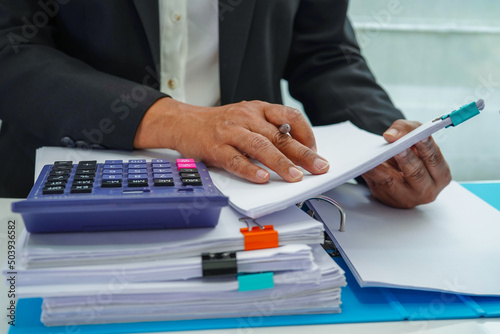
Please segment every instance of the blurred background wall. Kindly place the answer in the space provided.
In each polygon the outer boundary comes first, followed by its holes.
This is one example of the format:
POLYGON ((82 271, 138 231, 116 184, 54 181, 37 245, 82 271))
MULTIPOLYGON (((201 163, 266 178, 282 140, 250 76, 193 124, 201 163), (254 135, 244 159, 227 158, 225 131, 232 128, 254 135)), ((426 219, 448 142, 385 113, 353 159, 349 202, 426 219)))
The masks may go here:
MULTIPOLYGON (((500 180, 500 0, 351 0, 348 14, 355 29, 362 52, 379 83, 384 87, 397 107, 410 119, 424 122, 456 109, 465 104, 480 98, 485 99, 486 107, 481 115, 456 128, 451 128, 440 132, 434 136, 450 165, 455 180, 500 180)), ((301 107, 289 95, 285 94, 285 104, 301 107)))

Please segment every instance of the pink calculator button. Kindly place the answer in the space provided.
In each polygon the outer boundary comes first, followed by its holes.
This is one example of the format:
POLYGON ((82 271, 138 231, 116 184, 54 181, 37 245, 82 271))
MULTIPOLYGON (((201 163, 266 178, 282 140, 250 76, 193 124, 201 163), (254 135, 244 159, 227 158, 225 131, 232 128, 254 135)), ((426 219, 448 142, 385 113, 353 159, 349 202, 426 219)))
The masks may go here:
POLYGON ((179 165, 179 163, 184 164, 195 163, 195 160, 193 159, 177 159, 176 161, 179 165))
POLYGON ((177 164, 178 170, 183 169, 196 169, 197 167, 195 163, 189 163, 187 164, 183 163, 179 163, 177 164))

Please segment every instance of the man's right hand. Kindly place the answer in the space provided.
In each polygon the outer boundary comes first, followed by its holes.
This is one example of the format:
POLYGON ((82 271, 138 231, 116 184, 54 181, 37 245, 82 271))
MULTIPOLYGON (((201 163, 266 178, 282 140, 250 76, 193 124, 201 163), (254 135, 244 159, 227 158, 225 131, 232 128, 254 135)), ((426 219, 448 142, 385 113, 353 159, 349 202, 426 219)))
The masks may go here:
POLYGON ((229 172, 256 183, 266 183, 270 176, 268 171, 250 162, 247 157, 254 158, 275 172, 288 182, 301 181, 303 174, 301 167, 313 174, 322 174, 328 171, 329 163, 317 154, 314 136, 311 128, 302 113, 294 108, 258 101, 242 102, 216 107, 199 107, 183 103, 170 98, 162 98, 152 105, 143 118, 138 128, 133 146, 138 149, 147 148, 168 148, 177 150, 186 157, 201 160, 210 166, 221 167, 229 172), (283 124, 291 125, 290 136, 279 132, 278 127, 283 124))

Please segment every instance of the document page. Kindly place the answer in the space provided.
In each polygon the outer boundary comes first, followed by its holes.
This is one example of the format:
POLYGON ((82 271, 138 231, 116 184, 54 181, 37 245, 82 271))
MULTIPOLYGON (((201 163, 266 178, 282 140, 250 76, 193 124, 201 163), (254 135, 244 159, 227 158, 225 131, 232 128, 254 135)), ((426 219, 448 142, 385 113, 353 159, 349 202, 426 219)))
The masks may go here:
POLYGON ((460 293, 460 294, 500 296, 500 249, 498 241, 500 237, 500 212, 455 182, 452 182, 438 197, 436 201, 410 210, 396 209, 384 205, 374 200, 365 186, 345 184, 324 194, 339 202, 346 211, 347 218, 345 232, 338 232, 339 214, 337 209, 326 203, 312 200, 312 205, 326 225, 336 244, 360 285, 364 287, 392 287, 460 293))

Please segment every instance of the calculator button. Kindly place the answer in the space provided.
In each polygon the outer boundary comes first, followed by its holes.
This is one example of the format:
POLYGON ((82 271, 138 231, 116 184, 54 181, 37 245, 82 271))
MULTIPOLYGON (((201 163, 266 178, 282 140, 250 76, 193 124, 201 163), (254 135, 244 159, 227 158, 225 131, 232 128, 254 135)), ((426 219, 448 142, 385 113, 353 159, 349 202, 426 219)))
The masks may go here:
POLYGON ((77 181, 73 181, 72 185, 91 185, 95 182, 92 180, 75 180, 77 181))
POLYGON ((198 173, 180 173, 181 178, 200 178, 200 174, 198 173))
POLYGON ((64 170, 71 171, 73 167, 72 165, 66 165, 62 164, 60 165, 56 165, 52 167, 51 171, 55 171, 64 170))
POLYGON ((49 187, 44 187, 42 190, 42 194, 46 195, 47 194, 63 194, 64 192, 65 187, 63 186, 47 186, 49 187))
POLYGON ((128 172, 130 174, 145 174, 147 173, 147 169, 129 169, 128 172))
POLYGON ((61 181, 49 181, 45 183, 45 187, 61 186, 65 187, 67 181, 65 180, 61 181))
POLYGON ((148 186, 148 180, 146 179, 129 179, 128 182, 128 186, 131 187, 144 187, 148 186))
POLYGON ((50 176, 50 174, 47 178, 47 181, 67 181, 69 177, 69 175, 54 175, 50 176))
POLYGON ((68 175, 69 177, 70 171, 68 170, 52 170, 49 174, 50 176, 61 175, 68 175))
POLYGON ((196 169, 197 167, 195 163, 186 163, 188 164, 182 163, 178 163, 177 166, 178 170, 183 169, 196 169))
POLYGON ((106 165, 109 164, 113 165, 116 164, 122 164, 123 162, 123 160, 105 160, 104 164, 106 165))
POLYGON ((70 193, 91 193, 93 188, 92 185, 75 185, 71 187, 70 193))
POLYGON ((123 170, 121 169, 114 169, 107 168, 103 169, 103 174, 122 174, 123 172, 123 170))
POLYGON ((187 185, 200 186, 202 185, 202 182, 200 178, 194 178, 196 179, 188 178, 183 178, 182 181, 183 185, 187 185))
POLYGON ((74 179, 75 181, 78 180, 92 180, 94 179, 94 175, 84 174, 80 174, 82 175, 75 175, 74 179))
POLYGON ((123 167, 123 165, 121 164, 105 164, 103 167, 103 169, 122 169, 123 167))
POLYGON ((83 168, 81 169, 91 168, 95 168, 97 164, 97 161, 93 160, 95 161, 80 161, 77 168, 83 168))
POLYGON ((170 160, 166 159, 152 159, 152 163, 170 163, 170 160))
POLYGON ((146 160, 145 159, 132 159, 128 161, 130 165, 131 164, 137 164, 144 163, 142 164, 146 163, 146 160))
POLYGON ((73 165, 73 161, 55 161, 53 165, 55 166, 64 165, 68 165, 72 166, 73 165))
POLYGON ((122 175, 123 174, 104 174, 102 177, 103 180, 114 180, 118 179, 121 180, 123 178, 122 175))
POLYGON ((114 180, 102 180, 101 186, 104 188, 117 187, 122 187, 122 181, 121 179, 118 179, 114 180))
POLYGON ((148 175, 146 174, 129 174, 128 177, 128 179, 147 179, 148 177, 148 175))
POLYGON ((154 168, 153 171, 153 173, 172 173, 172 170, 168 168, 169 169, 165 168, 154 168))
POLYGON ((152 166, 154 168, 171 168, 171 165, 166 163, 153 163, 152 166))
POLYGON ((77 169, 75 173, 75 175, 85 175, 83 174, 91 175, 95 174, 95 169, 77 169))
POLYGON ((179 169, 179 172, 182 173, 198 173, 198 170, 197 169, 189 168, 182 168, 184 169, 179 169))
POLYGON ((195 160, 193 159, 178 159, 176 160, 177 164, 182 163, 180 164, 185 163, 195 163, 195 160))
POLYGON ((130 169, 145 169, 147 168, 147 164, 145 163, 143 164, 129 164, 128 167, 130 169))
POLYGON ((160 179, 173 178, 173 174, 171 173, 154 173, 153 176, 153 178, 158 179, 160 179))
POLYGON ((154 185, 157 186, 174 186, 174 180, 171 178, 155 178, 154 181, 154 185))

